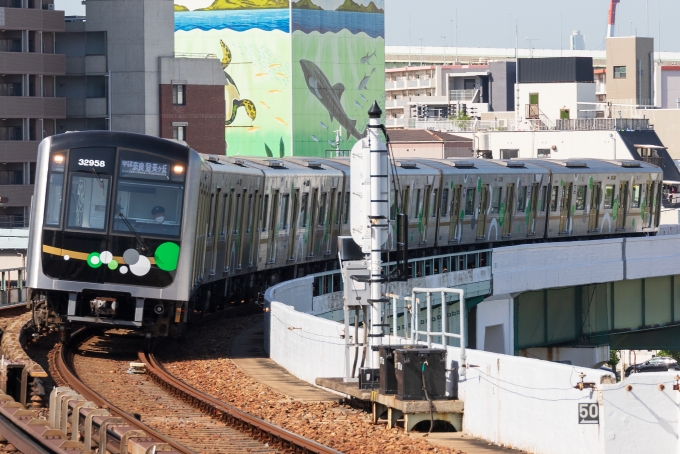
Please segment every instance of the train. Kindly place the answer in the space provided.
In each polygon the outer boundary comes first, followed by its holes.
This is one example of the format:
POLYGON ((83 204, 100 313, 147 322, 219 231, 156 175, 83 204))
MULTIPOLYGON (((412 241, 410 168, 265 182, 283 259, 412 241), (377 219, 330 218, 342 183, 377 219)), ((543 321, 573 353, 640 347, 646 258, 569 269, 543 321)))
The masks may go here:
MULTIPOLYGON (((180 336, 193 316, 258 299, 267 287, 292 278, 337 268, 338 236, 350 236, 350 160, 304 157, 263 158, 199 154, 185 143, 137 134, 107 131, 84 131, 51 136, 40 142, 37 160, 35 192, 32 200, 26 280, 36 323, 65 331, 79 325, 117 326, 145 331, 149 337, 180 336)), ((657 234, 662 192, 662 170, 643 161, 513 159, 505 160, 451 158, 447 159, 393 159, 390 198, 390 221, 400 213, 408 215, 408 250, 412 256, 490 248, 507 244, 657 234)), ((394 249, 394 229, 390 229, 390 248, 394 249)))

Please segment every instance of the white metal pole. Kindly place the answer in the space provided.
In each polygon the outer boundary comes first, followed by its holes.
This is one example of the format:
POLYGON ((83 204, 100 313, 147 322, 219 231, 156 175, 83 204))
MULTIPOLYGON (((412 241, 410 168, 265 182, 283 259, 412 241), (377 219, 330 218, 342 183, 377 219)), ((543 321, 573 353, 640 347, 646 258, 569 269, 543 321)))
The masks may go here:
MULTIPOLYGON (((382 112, 375 100, 368 113, 369 117, 368 134, 370 153, 370 193, 371 199, 369 219, 371 226, 371 259, 370 263, 371 287, 371 333, 372 335, 370 345, 380 345, 382 340, 379 336, 382 331, 382 326, 374 326, 381 323, 381 302, 384 298, 382 294, 382 251, 385 247, 389 225, 388 220, 388 153, 386 145, 381 139, 381 120, 382 112)), ((378 352, 372 352, 373 364, 378 364, 378 352)))

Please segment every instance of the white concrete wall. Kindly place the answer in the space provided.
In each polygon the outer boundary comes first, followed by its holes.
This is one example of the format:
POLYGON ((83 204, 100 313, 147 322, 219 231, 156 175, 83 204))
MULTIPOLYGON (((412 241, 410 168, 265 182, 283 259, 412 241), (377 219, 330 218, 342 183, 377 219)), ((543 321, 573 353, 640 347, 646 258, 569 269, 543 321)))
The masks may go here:
POLYGON ((610 159, 633 159, 617 131, 500 131, 489 133, 489 149, 493 152, 493 159, 500 159, 500 149, 519 149, 519 158, 537 158, 537 149, 550 149, 555 146, 551 153, 551 159, 587 158, 610 159))
POLYGON ((519 116, 526 119, 526 106, 530 101, 530 94, 535 93, 539 94, 538 104, 540 111, 554 123, 559 118, 561 109, 569 109, 571 119, 580 118, 593 118, 594 114, 593 110, 596 106, 579 105, 578 102, 595 102, 595 83, 527 83, 525 84, 518 84, 520 110, 519 111, 519 116), (585 110, 591 110, 591 112, 582 111, 585 110))
POLYGON ((485 351, 493 351, 493 345, 486 345, 487 329, 489 329, 489 334, 492 335, 492 330, 502 330, 503 336, 504 351, 494 351, 497 353, 503 353, 509 355, 514 355, 514 299, 509 295, 498 295, 487 299, 477 306, 477 321, 476 325, 477 333, 477 337, 476 341, 477 349, 485 351))
POLYGON ((610 239, 578 242, 550 243, 495 248, 492 254, 493 270, 493 295, 499 295, 551 288, 615 281, 624 279, 623 258, 623 239, 610 239))
POLYGON ((625 259, 626 263, 625 276, 626 279, 633 279, 673 275, 680 274, 680 235, 661 235, 663 236, 632 238, 625 239, 625 259))

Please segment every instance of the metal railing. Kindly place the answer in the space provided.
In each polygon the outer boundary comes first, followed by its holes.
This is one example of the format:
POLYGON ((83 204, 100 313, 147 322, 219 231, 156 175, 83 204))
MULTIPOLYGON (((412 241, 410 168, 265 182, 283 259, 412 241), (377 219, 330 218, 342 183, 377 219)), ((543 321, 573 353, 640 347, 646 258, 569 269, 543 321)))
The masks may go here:
POLYGON ((14 229, 18 228, 21 229, 29 227, 29 216, 25 216, 21 214, 12 215, 11 213, 6 215, 0 215, 0 228, 5 229, 14 229))
POLYGON ((5 306, 25 303, 27 297, 25 283, 25 268, 21 267, 22 268, 6 269, 0 270, 0 307, 5 306))
POLYGON ((665 167, 664 164, 663 158, 659 157, 642 157, 643 161, 662 168, 665 167))
POLYGON ((216 59, 218 58, 216 54, 208 53, 176 53, 174 54, 175 58, 183 58, 204 59, 216 59))
POLYGON ((592 130, 649 130, 653 129, 649 122, 649 119, 621 118, 583 118, 581 119, 560 119, 556 120, 555 129, 564 131, 571 130, 577 131, 592 130))
POLYGON ((449 95, 449 101, 471 101, 475 96, 477 90, 473 89, 468 89, 466 90, 450 90, 449 95))

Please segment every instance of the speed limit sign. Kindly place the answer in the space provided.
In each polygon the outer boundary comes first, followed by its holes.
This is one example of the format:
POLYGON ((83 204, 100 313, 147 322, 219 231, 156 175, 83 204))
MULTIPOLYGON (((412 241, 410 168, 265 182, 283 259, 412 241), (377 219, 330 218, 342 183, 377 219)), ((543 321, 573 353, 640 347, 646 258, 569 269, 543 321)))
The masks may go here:
POLYGON ((599 407, 598 403, 578 403, 579 424, 599 424, 599 407))

